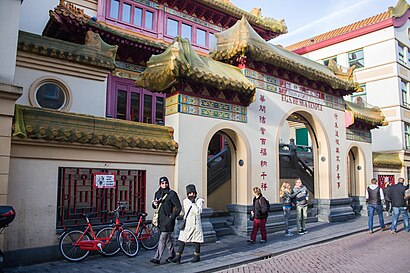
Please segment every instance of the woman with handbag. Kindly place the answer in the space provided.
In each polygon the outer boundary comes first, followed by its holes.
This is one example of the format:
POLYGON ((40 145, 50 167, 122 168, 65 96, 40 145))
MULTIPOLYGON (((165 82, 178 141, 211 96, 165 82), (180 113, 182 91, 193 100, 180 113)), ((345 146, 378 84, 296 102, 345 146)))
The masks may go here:
POLYGON ((197 193, 195 185, 190 184, 186 187, 187 197, 183 201, 182 208, 183 218, 179 225, 180 229, 179 238, 178 236, 179 246, 175 258, 171 261, 179 264, 181 260, 181 256, 183 252, 186 242, 192 242, 194 246, 195 250, 193 258, 191 262, 200 262, 200 244, 204 242, 203 232, 202 227, 201 219, 201 215, 203 207, 204 199, 197 197, 197 193))

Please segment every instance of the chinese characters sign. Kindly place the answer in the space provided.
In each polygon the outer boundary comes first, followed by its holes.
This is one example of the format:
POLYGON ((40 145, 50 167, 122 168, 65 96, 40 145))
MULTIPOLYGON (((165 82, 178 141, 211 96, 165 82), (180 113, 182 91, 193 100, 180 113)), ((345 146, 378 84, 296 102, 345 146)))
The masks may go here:
POLYGON ((335 159, 336 173, 336 177, 337 189, 339 189, 341 185, 340 180, 341 182, 341 177, 340 173, 341 173, 340 167, 341 163, 340 148, 340 123, 339 116, 336 112, 334 115, 334 120, 335 138, 335 142, 333 146, 335 150, 335 159))
POLYGON ((260 164, 260 188, 265 191, 267 190, 268 186, 267 182, 269 177, 268 161, 267 161, 269 150, 268 140, 266 135, 266 131, 265 127, 267 123, 267 109, 266 104, 265 95, 261 94, 260 93, 257 107, 258 109, 258 114, 259 136, 259 142, 260 164))

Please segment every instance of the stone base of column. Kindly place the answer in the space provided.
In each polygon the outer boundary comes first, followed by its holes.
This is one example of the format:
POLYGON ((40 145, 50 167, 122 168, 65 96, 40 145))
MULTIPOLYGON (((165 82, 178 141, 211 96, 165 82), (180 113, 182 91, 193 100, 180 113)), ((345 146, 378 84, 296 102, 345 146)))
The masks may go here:
POLYGON ((341 198, 339 199, 315 199, 314 202, 318 210, 318 217, 320 221, 329 222, 341 222, 350 220, 355 218, 355 214, 351 205, 351 198, 341 198))

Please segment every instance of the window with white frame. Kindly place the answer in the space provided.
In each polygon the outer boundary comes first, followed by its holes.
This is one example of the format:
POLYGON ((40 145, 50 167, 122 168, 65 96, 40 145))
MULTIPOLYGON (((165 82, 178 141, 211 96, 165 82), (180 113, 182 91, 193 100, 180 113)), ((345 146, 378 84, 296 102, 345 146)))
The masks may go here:
POLYGON ((403 64, 406 64, 405 57, 405 47, 401 44, 399 42, 398 47, 398 61, 403 64))
POLYGON ((410 124, 408 123, 404 123, 405 135, 405 149, 408 150, 410 149, 410 124))
POLYGON ((364 54, 363 49, 358 50, 354 51, 348 53, 348 63, 350 68, 353 65, 357 66, 356 67, 356 68, 360 68, 364 67, 364 54))
POLYGON ((337 56, 335 56, 325 59, 323 59, 323 63, 326 67, 327 66, 329 65, 329 61, 332 60, 336 63, 337 63, 337 56))
POLYGON ((366 90, 366 84, 362 84, 358 86, 361 88, 350 96, 349 98, 351 102, 353 102, 359 105, 364 107, 366 103, 367 100, 366 95, 367 95, 366 90))
POLYGON ((409 101, 409 83, 401 79, 400 82, 400 86, 402 97, 402 105, 407 108, 410 108, 409 101))

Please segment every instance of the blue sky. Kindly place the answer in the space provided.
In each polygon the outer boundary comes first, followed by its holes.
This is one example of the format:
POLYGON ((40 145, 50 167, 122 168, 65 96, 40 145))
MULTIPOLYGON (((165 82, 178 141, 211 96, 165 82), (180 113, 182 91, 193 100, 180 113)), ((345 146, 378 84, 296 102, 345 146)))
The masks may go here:
POLYGON ((271 40, 272 43, 285 46, 313 37, 317 35, 364 19, 380 13, 386 11, 389 6, 395 6, 399 0, 250 0, 229 0, 232 4, 248 12, 254 7, 258 7, 262 8, 262 16, 267 17, 271 17, 278 20, 284 19, 288 29, 288 33, 271 40))

